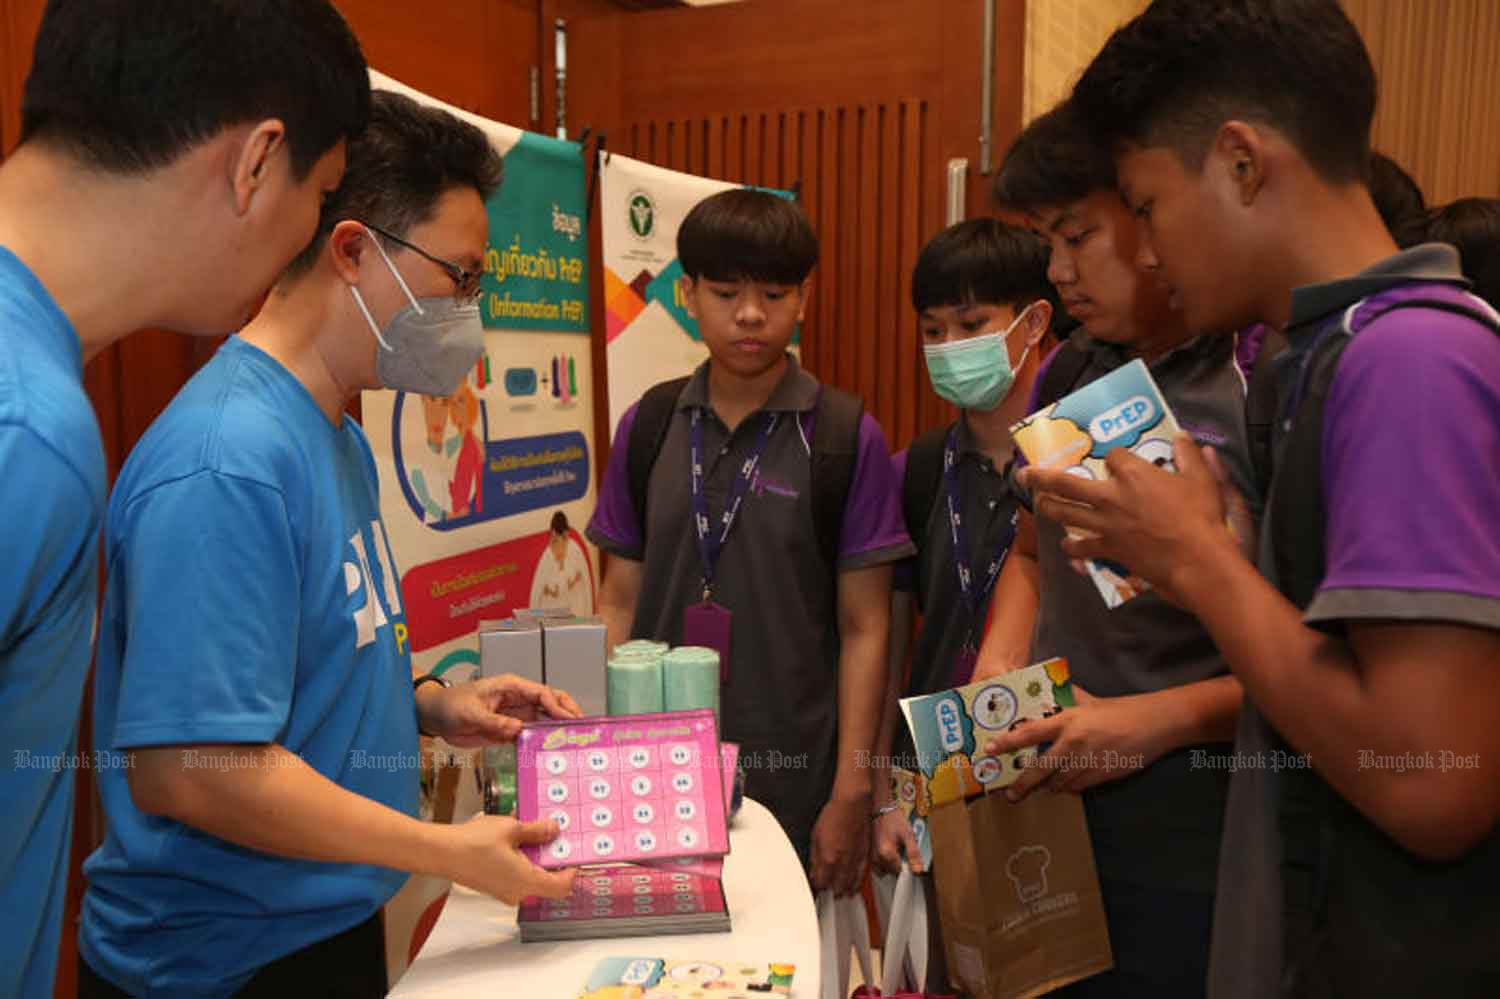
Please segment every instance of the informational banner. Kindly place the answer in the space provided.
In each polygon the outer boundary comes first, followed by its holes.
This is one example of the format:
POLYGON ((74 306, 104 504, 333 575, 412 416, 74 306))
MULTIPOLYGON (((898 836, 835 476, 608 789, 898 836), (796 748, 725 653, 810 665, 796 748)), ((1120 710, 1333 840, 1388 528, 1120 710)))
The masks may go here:
MULTIPOLYGON (((595 611, 598 555, 580 533, 593 509, 593 404, 587 296, 586 170, 579 144, 533 134, 456 109, 372 70, 372 84, 443 108, 482 129, 504 159, 504 182, 489 202, 489 243, 484 262, 481 307, 486 333, 485 355, 451 396, 439 398, 384 390, 362 394, 363 423, 377 461, 383 519, 397 563, 412 658, 416 669, 464 681, 478 670, 477 627, 526 606, 563 606, 584 614, 595 611)), ((438 916, 449 885, 440 878, 414 877, 386 909, 388 971, 394 983, 438 916)), ((438 767, 428 746, 421 761, 423 815, 442 821, 461 821, 478 810, 473 758, 438 767)))
MULTIPOLYGON (((676 234, 685 216, 704 198, 739 185, 666 169, 616 154, 602 153, 600 167, 601 218, 606 320, 610 434, 614 433, 622 416, 653 384, 692 372, 708 355, 694 320, 687 314, 679 281, 683 273, 676 251, 676 234)), ((787 191, 772 192, 791 199, 787 191)))

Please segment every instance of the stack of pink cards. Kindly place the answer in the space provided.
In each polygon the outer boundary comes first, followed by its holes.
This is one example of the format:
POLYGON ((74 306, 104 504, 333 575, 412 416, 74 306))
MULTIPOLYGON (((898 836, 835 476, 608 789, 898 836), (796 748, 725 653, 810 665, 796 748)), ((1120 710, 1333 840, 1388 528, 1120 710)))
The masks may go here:
POLYGON ((545 868, 583 866, 572 898, 550 902, 528 899, 519 913, 523 941, 729 930, 729 917, 722 887, 722 857, 729 852, 727 818, 737 747, 720 745, 711 710, 588 718, 527 725, 518 740, 517 817, 523 821, 551 819, 562 831, 551 844, 524 848, 533 861, 545 868))

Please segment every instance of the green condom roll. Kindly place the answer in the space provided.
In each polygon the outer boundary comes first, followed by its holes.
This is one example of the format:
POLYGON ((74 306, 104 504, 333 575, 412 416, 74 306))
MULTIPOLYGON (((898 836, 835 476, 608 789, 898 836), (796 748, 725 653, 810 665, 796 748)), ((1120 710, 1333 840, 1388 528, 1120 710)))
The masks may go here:
POLYGON ((718 653, 708 647, 684 646, 673 649, 663 657, 663 679, 665 691, 665 709, 671 711, 709 708, 718 716, 720 705, 720 663, 718 653))
POLYGON ((664 690, 662 658, 660 654, 642 651, 622 652, 619 646, 606 664, 607 712, 610 716, 661 712, 664 707, 664 690))

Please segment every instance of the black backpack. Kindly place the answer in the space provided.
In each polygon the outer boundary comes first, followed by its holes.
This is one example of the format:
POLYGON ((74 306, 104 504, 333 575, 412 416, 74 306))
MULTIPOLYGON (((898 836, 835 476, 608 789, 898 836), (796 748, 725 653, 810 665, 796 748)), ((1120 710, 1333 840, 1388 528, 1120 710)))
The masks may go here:
MULTIPOLYGON (((832 386, 821 385, 813 413, 810 441, 812 502, 815 531, 819 547, 830 567, 837 565, 844 510, 852 483, 859 447, 859 433, 864 411, 861 398, 832 386)), ((647 523, 646 509, 650 476, 688 377, 683 377, 655 385, 642 396, 628 440, 627 468, 630 493, 640 524, 644 543, 647 523)))

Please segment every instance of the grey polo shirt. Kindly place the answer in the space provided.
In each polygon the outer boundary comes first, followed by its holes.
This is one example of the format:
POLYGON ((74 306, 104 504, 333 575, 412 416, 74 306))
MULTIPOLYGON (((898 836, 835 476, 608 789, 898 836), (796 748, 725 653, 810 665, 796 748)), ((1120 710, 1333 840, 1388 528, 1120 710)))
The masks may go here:
MULTIPOLYGON (((1500 336, 1462 316, 1408 308, 1391 312, 1361 329, 1340 358, 1324 406, 1320 483, 1325 500, 1325 576, 1303 617, 1310 624, 1339 634, 1351 622, 1392 619, 1435 621, 1500 630, 1500 536, 1493 517, 1500 508, 1500 336)), ((1210 994, 1217 999, 1256 999, 1277 994, 1286 964, 1283 943, 1290 927, 1296 940, 1311 923, 1310 901, 1316 876, 1318 816, 1305 799, 1301 771, 1276 765, 1297 757, 1247 698, 1238 729, 1231 795, 1226 816, 1210 975, 1210 994)), ((1452 247, 1427 243, 1392 256, 1354 277, 1294 290, 1285 351, 1274 370, 1284 400, 1313 339, 1361 298, 1417 280, 1465 284, 1452 247)), ((1389 904, 1431 912, 1434 925, 1453 917, 1441 892, 1492 892, 1500 862, 1500 834, 1492 834, 1449 879, 1422 886, 1421 897, 1389 898, 1389 904)), ((1279 509, 1272 503, 1260 528, 1259 568, 1273 585, 1279 584, 1270 537, 1279 509)), ((1402 953, 1400 939, 1388 939, 1370 959, 1417 967, 1426 955, 1402 953)), ((1273 430, 1273 457, 1280 457, 1288 426, 1273 430)), ((1468 928, 1483 931, 1494 924, 1475 923, 1468 928)), ((1378 926, 1379 912, 1363 914, 1378 926)), ((1368 871, 1372 881, 1387 872, 1368 871)))
MULTIPOLYGON (((901 565, 895 586, 914 592, 922 614, 921 627, 913 653, 911 674, 903 696, 916 696, 948 689, 964 678, 954 677, 954 665, 972 631, 975 645, 982 639, 992 593, 987 593, 972 615, 958 583, 953 540, 942 472, 932 486, 934 501, 925 525, 921 526, 916 554, 901 565)), ((968 559, 976 593, 983 585, 985 570, 1000 543, 1013 536, 1010 525, 1020 503, 1006 468, 997 470, 992 460, 981 451, 963 415, 949 429, 957 427, 957 480, 960 516, 967 527, 968 559)), ((892 750, 895 765, 915 770, 917 763, 908 727, 898 723, 892 750)), ((904 450, 893 458, 896 480, 904 483, 908 452, 904 450)))
MULTIPOLYGON (((1093 694, 1110 697, 1152 692, 1224 675, 1228 670, 1211 637, 1197 619, 1150 591, 1110 610, 1090 579, 1075 573, 1060 546, 1064 532, 1058 522, 1037 518, 1041 595, 1031 659, 1066 656, 1074 682, 1093 694)), ((1218 767, 1194 766, 1194 748, 1220 754, 1229 748, 1222 745, 1176 749, 1139 773, 1089 789, 1083 795, 1102 879, 1177 891, 1212 893, 1229 775, 1218 767)), ((1201 443, 1215 446, 1248 497, 1253 483, 1244 414, 1246 381, 1235 360, 1235 336, 1200 336, 1170 351, 1148 366, 1181 427, 1201 443)), ((1133 359, 1122 349, 1075 333, 1071 341, 1088 354, 1088 363, 1070 392, 1107 374, 1133 359)))
MULTIPOLYGON (((720 695, 723 738, 740 743, 747 772, 747 792, 775 814, 804 858, 816 817, 829 796, 837 764, 839 635, 837 625, 837 572, 897 561, 914 551, 902 522, 899 491, 883 432, 868 412, 862 418, 854 473, 844 512, 836 566, 829 566, 817 540, 812 506, 810 444, 819 386, 791 357, 789 368, 761 411, 787 414, 770 437, 715 571, 714 600, 733 612, 730 676, 720 695)), ((679 643, 684 609, 702 599, 702 575, 691 509, 689 426, 692 408, 704 408, 705 491, 713 517, 719 514, 741 466, 763 432, 762 414, 751 414, 731 434, 708 405, 707 361, 686 384, 652 470, 648 488, 645 532, 629 491, 627 454, 636 406, 622 416, 588 537, 610 554, 644 563, 644 577, 631 636, 679 643)))

